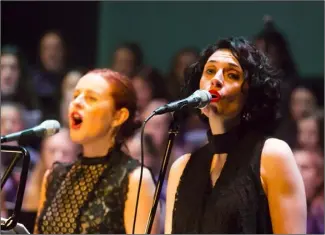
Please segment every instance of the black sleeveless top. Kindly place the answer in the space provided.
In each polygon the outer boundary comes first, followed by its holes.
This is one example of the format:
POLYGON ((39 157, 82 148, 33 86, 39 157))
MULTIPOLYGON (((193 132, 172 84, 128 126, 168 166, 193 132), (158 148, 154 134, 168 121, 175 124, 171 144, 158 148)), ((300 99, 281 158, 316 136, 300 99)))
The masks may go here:
POLYGON ((113 150, 104 157, 88 158, 81 156, 73 165, 60 164, 56 163, 50 176, 49 176, 44 207, 37 222, 38 229, 39 233, 46 234, 62 234, 67 233, 71 234, 84 233, 100 233, 111 234, 115 233, 124 234, 126 233, 124 225, 124 205, 127 197, 128 187, 128 176, 139 164, 136 160, 132 159, 119 150, 113 150))
POLYGON ((182 174, 176 194, 173 214, 172 233, 211 233, 218 234, 241 233, 273 233, 267 198, 264 192, 260 177, 260 165, 261 153, 266 137, 258 132, 248 131, 243 128, 236 128, 227 133, 213 136, 210 131, 208 134, 209 143, 192 154, 182 174), (228 153, 227 159, 221 172, 214 186, 212 185, 210 173, 211 164, 214 153, 228 153))

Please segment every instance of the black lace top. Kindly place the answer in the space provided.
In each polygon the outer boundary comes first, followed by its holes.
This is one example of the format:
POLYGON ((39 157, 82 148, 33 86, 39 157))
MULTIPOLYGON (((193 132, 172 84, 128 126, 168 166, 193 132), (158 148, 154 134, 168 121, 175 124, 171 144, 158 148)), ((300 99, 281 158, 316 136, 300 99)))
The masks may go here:
POLYGON ((241 233, 272 233, 272 228, 267 199, 262 186, 260 178, 260 165, 261 153, 266 137, 256 132, 246 130, 237 128, 226 134, 212 136, 210 132, 209 136, 209 143, 192 154, 185 168, 180 180, 176 195, 173 216, 172 233, 207 233, 218 234, 241 233), (211 163, 214 153, 228 153, 227 159, 218 179, 213 187, 210 174, 211 163))
POLYGON ((44 207, 37 224, 39 233, 48 234, 62 234, 67 233, 71 234, 84 233, 103 233, 108 234, 121 233, 125 234, 124 221, 124 205, 128 190, 128 176, 139 164, 137 161, 132 159, 119 150, 114 150, 104 157, 88 158, 82 156, 72 165, 65 165, 56 163, 50 176, 48 182, 44 207))

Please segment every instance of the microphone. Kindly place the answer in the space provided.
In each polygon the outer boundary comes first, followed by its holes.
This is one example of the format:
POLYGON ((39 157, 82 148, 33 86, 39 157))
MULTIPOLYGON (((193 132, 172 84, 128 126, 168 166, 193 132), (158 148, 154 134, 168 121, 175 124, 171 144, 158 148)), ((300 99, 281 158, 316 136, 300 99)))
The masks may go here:
POLYGON ((60 127, 60 123, 58 121, 54 120, 46 120, 39 125, 35 127, 18 132, 6 135, 5 136, 1 136, 1 143, 15 141, 28 138, 39 137, 47 137, 55 134, 59 131, 60 127))
POLYGON ((182 109, 183 107, 188 106, 196 108, 203 108, 211 102, 212 96, 208 91, 204 90, 198 90, 188 97, 187 98, 172 102, 158 108, 154 111, 153 112, 154 115, 158 115, 163 114, 169 112, 171 112, 182 109))

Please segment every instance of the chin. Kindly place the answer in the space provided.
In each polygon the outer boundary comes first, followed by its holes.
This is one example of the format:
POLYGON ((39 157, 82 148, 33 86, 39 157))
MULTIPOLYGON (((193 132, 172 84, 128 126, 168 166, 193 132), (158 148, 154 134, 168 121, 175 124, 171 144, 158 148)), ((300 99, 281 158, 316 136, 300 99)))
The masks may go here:
POLYGON ((80 144, 84 143, 85 139, 85 138, 84 136, 79 134, 80 133, 73 133, 73 131, 70 131, 70 136, 71 140, 75 143, 80 144))

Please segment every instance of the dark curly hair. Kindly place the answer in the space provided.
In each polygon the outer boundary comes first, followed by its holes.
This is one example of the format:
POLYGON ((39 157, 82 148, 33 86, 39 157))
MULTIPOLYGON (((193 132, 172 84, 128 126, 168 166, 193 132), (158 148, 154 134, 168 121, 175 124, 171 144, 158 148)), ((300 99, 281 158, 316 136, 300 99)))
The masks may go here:
MULTIPOLYGON (((256 49, 254 45, 242 37, 232 37, 230 38, 220 40, 214 44, 210 45, 202 51, 198 60, 187 68, 184 73, 185 79, 185 84, 182 90, 182 93, 184 97, 188 96, 198 89, 204 67, 209 57, 216 51, 220 49, 229 49, 238 60, 244 72, 245 82, 247 82, 249 88, 246 103, 241 113, 241 123, 249 126, 253 128, 265 131, 270 131, 274 129, 279 117, 280 86, 281 74, 274 68, 270 64, 266 56, 261 52, 256 49)), ((200 117, 203 121, 207 122, 207 118, 203 115, 199 113, 200 117)))

